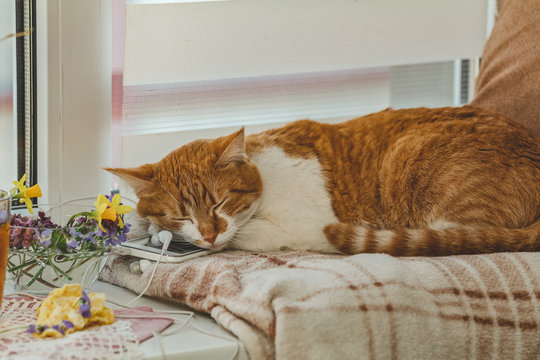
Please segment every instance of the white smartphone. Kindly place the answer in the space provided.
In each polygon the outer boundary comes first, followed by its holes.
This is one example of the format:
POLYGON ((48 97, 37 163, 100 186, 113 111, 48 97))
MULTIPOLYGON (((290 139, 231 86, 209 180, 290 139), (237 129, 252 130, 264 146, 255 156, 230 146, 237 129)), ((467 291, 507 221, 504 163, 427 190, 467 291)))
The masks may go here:
MULTIPOLYGON (((154 261, 158 260, 162 251, 160 247, 153 246, 150 240, 151 236, 142 237, 131 239, 123 243, 119 246, 113 248, 112 252, 121 255, 127 255, 149 260, 154 261)), ((159 262, 165 263, 176 263, 186 261, 186 260, 212 253, 211 250, 204 249, 182 240, 173 239, 159 262)))

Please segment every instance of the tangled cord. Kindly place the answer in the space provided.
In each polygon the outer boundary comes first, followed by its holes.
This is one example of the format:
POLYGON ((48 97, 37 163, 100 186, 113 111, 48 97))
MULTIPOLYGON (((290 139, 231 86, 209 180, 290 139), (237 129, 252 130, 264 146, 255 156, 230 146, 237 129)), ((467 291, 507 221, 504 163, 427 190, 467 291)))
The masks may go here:
MULTIPOLYGON (((237 357, 239 350, 239 344, 238 340, 218 334, 213 333, 202 329, 193 323, 194 312, 190 311, 172 310, 154 310, 154 312, 173 315, 182 315, 188 317, 181 324, 179 328, 168 332, 162 331, 161 333, 153 332, 154 337, 158 340, 163 359, 167 359, 167 358, 163 344, 163 338, 177 333, 184 329, 188 324, 195 330, 203 334, 228 341, 232 341, 235 345, 235 349, 233 355, 228 359, 232 360, 237 357)), ((162 231, 157 234, 158 241, 163 244, 160 255, 153 268, 152 272, 146 285, 140 294, 139 294, 125 305, 120 304, 110 300, 106 301, 122 308, 129 308, 129 306, 138 300, 146 293, 153 279, 159 264, 164 254, 167 250, 172 239, 172 234, 168 231, 162 231)), ((169 319, 172 317, 162 317, 151 315, 125 315, 127 316, 118 315, 117 318, 165 318, 169 319)), ((173 316, 172 316, 174 322, 182 320, 173 316)))
MULTIPOLYGON (((115 318, 140 318, 163 319, 173 319, 173 322, 182 321, 179 328, 168 331, 162 331, 160 334, 153 330, 153 336, 157 339, 162 355, 162 359, 166 360, 167 358, 163 343, 163 338, 169 336, 173 335, 185 329, 189 324, 194 330, 212 337, 234 342, 235 347, 234 351, 229 360, 235 359, 239 352, 239 341, 236 339, 207 331, 194 324, 192 320, 195 314, 191 311, 173 310, 152 310, 156 313, 167 314, 170 316, 142 315, 144 314, 134 315, 119 315, 115 314, 115 318), (180 315, 188 318, 182 319, 176 316, 180 315)), ((130 309, 129 306, 141 298, 147 291, 154 277, 158 266, 172 239, 172 234, 167 231, 162 231, 158 233, 159 240, 163 245, 160 255, 154 266, 152 273, 144 289, 134 298, 125 305, 116 302, 108 299, 105 301, 122 308, 130 309)), ((26 296, 36 299, 41 300, 41 298, 24 292, 15 292, 5 296, 21 295, 26 296)), ((85 272, 81 280, 81 286, 83 286, 87 277, 88 271, 95 264, 91 264, 85 272)), ((95 262, 100 261, 97 258, 95 262)))

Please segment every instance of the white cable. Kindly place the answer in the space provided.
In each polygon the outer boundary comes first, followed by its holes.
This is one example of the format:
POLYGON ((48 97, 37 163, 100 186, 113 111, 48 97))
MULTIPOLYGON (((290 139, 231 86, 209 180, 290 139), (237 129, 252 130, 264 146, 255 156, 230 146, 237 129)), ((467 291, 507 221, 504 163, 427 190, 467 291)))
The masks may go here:
MULTIPOLYGON (((115 314, 115 318, 133 319, 142 318, 158 319, 171 320, 171 317, 161 316, 156 316, 152 314, 147 314, 149 315, 143 314, 131 314, 127 315, 119 314, 115 314)), ((144 311, 146 310, 142 310, 140 311, 144 311)))
MULTIPOLYGON (((198 326, 192 321, 194 317, 194 312, 182 312, 182 314, 189 313, 188 318, 176 329, 172 329, 169 331, 165 330, 160 333, 154 331, 154 335, 156 338, 162 351, 163 358, 166 358, 162 341, 163 336, 164 337, 173 335, 181 331, 189 324, 194 330, 211 337, 219 338, 228 341, 232 341, 235 345, 235 350, 230 359, 235 359, 238 354, 239 350, 239 343, 236 339, 222 335, 210 332, 202 329, 198 326)), ((132 315, 115 315, 116 318, 140 318, 163 319, 171 319, 170 317, 162 317, 149 314, 148 315, 142 314, 132 315)), ((154 310, 154 312, 161 313, 176 313, 176 311, 160 310, 154 310)), ((175 323, 176 321, 180 319, 172 319, 175 323)))
POLYGON ((235 350, 233 354, 228 360, 232 360, 236 358, 239 352, 239 341, 236 339, 217 334, 210 332, 204 330, 197 326, 192 322, 190 324, 195 330, 207 335, 210 336, 223 339, 228 341, 232 341, 235 345, 235 350))
MULTIPOLYGON (((168 336, 175 334, 183 330, 188 324, 192 326, 194 330, 211 337, 219 338, 228 341, 232 341, 235 345, 235 349, 233 355, 229 358, 232 360, 236 358, 239 352, 239 343, 236 339, 210 332, 202 329, 193 323, 194 312, 177 310, 152 310, 156 313, 182 315, 187 316, 187 319, 183 321, 179 328, 168 331, 162 331, 160 334, 155 331, 153 333, 159 344, 162 354, 162 358, 166 360, 167 358, 163 344, 162 338, 168 336)), ((155 242, 163 245, 162 250, 158 259, 155 264, 149 279, 145 287, 140 294, 130 301, 125 305, 120 304, 110 300, 106 301, 124 308, 129 308, 130 305, 139 299, 145 294, 153 279, 159 264, 165 252, 168 248, 172 239, 172 233, 168 231, 160 231, 154 239, 155 242)), ((164 318, 162 317, 149 314, 147 315, 141 314, 139 315, 116 315, 117 318, 164 318)), ((173 317, 172 319, 176 324, 177 319, 173 317)), ((167 319, 171 319, 169 316, 167 319)))
MULTIPOLYGON (((206 335, 228 341, 232 341, 235 345, 235 350, 229 360, 232 360, 236 358, 239 352, 239 341, 236 339, 204 330, 194 324, 193 320, 195 313, 191 311, 177 310, 159 310, 153 309, 154 313, 178 315, 188 316, 187 317, 178 328, 167 332, 165 330, 160 333, 153 331, 153 334, 156 338, 159 344, 163 359, 167 360, 162 338, 164 337, 173 335, 181 331, 189 324, 194 330, 206 335)), ((165 233, 170 233, 163 230, 164 235, 160 238, 163 242, 162 254, 156 263, 151 276, 144 290, 126 305, 124 305, 108 299, 106 301, 122 308, 128 309, 130 304, 134 302, 144 295, 151 282, 161 257, 167 249, 172 238, 172 233, 170 237, 165 233)), ((171 317, 158 316, 151 314, 141 314, 123 315, 115 314, 115 318, 136 318, 171 319, 171 317)), ((27 296, 38 300, 42 300, 42 298, 25 292, 14 292, 3 296, 7 297, 19 295, 27 296)), ((181 320, 175 317, 172 317, 174 323, 181 320)), ((85 273, 81 286, 84 283, 85 273)))
MULTIPOLYGON (((165 313, 175 314, 182 315, 190 315, 194 313, 190 311, 172 310, 153 310, 154 312, 165 313)), ((106 302, 108 302, 120 307, 128 309, 133 309, 125 305, 117 303, 117 302, 107 299, 106 302)))
POLYGON ((128 306, 132 304, 144 295, 148 289, 151 283, 156 272, 158 266, 165 252, 168 248, 172 239, 172 234, 168 231, 160 231, 159 234, 159 238, 163 245, 162 250, 149 279, 145 287, 139 295, 126 304, 128 306))
POLYGON ((86 269, 84 273, 80 283, 81 285, 81 289, 84 290, 84 285, 85 281, 90 269, 94 267, 98 262, 102 260, 102 259, 103 258, 99 257, 95 259, 94 259, 86 269))
POLYGON ((158 340, 159 346, 162 354, 162 358, 163 360, 167 360, 167 356, 163 344, 161 337, 164 335, 157 333, 154 329, 153 334, 153 336, 158 340))
MULTIPOLYGON (((172 335, 182 330, 188 324, 189 324, 195 314, 192 311, 191 313, 188 317, 179 328, 174 330, 171 332, 167 333, 163 331, 159 334, 158 335, 156 331, 154 331, 154 335, 159 343, 162 354, 162 359, 166 360, 167 358, 163 344, 163 340, 162 339, 163 337, 172 335)), ((176 318, 172 320, 176 323, 176 318)))

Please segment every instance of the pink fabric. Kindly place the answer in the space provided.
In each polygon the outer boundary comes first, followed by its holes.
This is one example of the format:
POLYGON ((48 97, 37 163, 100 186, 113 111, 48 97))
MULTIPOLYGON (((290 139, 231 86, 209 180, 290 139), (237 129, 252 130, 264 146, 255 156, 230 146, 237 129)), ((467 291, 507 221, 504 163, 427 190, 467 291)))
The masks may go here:
POLYGON ((139 342, 142 342, 152 337, 154 331, 160 333, 170 326, 175 321, 169 317, 168 319, 164 314, 154 313, 151 307, 143 307, 145 306, 128 309, 114 309, 115 316, 119 319, 126 320, 130 322, 132 328, 136 335, 139 342), (129 316, 135 316, 150 316, 154 315, 158 318, 141 318, 137 317, 129 318, 129 316))

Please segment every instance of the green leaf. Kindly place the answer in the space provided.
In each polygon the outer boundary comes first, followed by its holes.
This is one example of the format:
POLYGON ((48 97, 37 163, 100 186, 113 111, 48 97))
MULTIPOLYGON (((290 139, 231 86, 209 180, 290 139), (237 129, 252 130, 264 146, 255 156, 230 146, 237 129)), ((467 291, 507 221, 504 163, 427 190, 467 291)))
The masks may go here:
POLYGON ((50 260, 49 259, 48 264, 53 267, 54 271, 57 273, 59 273, 66 277, 69 281, 71 281, 73 280, 70 275, 69 275, 53 263, 55 262, 50 260))
POLYGON ((13 272, 25 267, 32 265, 38 261, 34 259, 35 260, 28 261, 14 267, 8 269, 9 272, 13 272))
POLYGON ((40 268, 32 278, 26 285, 26 287, 30 287, 41 275, 43 272, 45 268, 45 266, 41 266, 40 268))
POLYGON ((54 246, 59 249, 63 252, 67 252, 68 248, 67 245, 67 241, 65 235, 62 233, 64 232, 59 232, 58 231, 59 235, 54 246))

